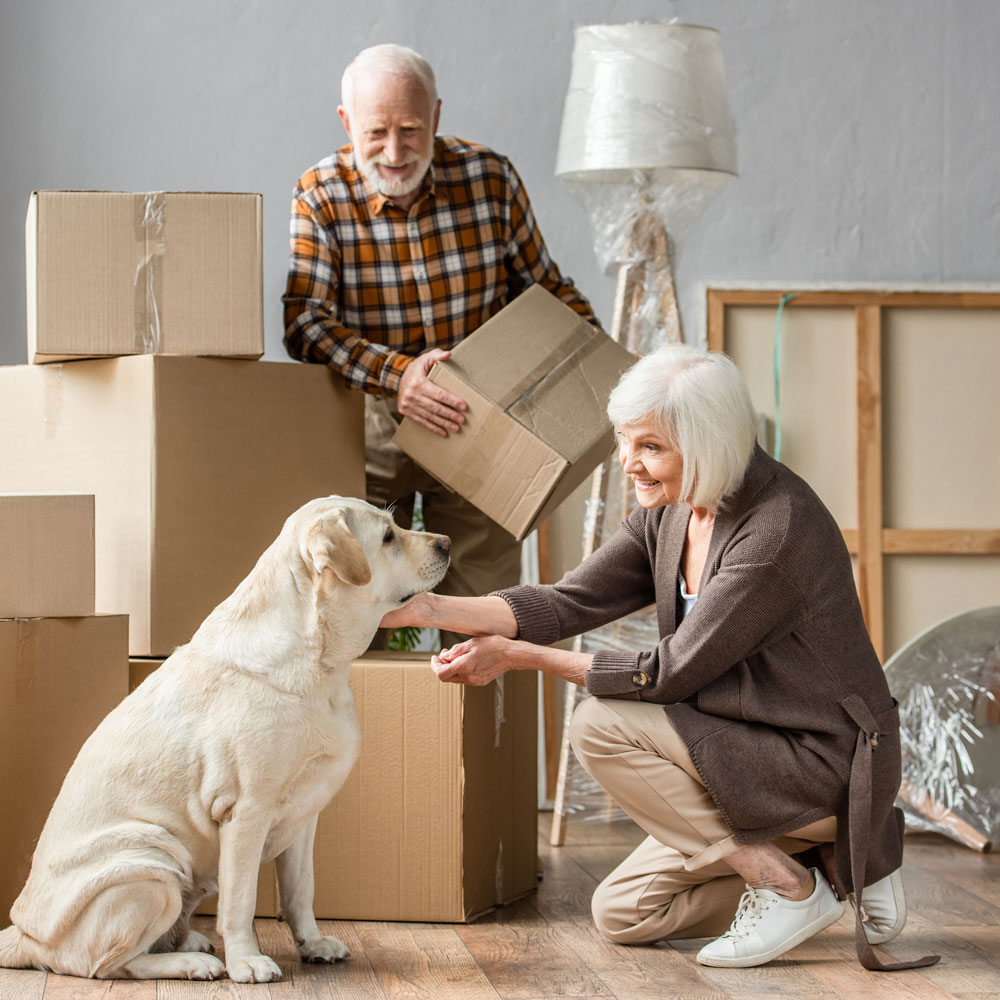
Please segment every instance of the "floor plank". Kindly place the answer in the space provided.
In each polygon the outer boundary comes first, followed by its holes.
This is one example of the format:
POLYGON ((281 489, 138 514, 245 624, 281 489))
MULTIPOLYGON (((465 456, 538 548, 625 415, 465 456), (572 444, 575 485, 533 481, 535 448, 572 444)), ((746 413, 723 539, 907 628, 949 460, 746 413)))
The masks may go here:
POLYGON ((432 997, 436 1000, 496 1000, 498 994, 466 948, 453 926, 445 925, 358 923, 358 934, 368 959, 388 1000, 425 1000, 432 997))
POLYGON ((0 970, 0 1000, 42 1000, 45 989, 47 973, 33 970, 0 970))
POLYGON ((613 998, 613 994, 529 901, 524 900, 470 925, 458 928, 459 935, 499 995, 506 1000, 524 1000, 528 997, 547 996, 581 996, 613 998))

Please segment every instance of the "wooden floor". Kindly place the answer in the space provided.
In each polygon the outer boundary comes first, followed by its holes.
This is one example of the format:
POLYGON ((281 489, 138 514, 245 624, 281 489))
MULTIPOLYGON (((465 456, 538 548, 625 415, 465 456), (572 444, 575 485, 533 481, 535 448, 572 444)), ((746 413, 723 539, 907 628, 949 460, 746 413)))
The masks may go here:
MULTIPOLYGON (((631 949, 612 945, 596 934, 589 917, 589 899, 594 886, 640 838, 632 824, 570 823, 567 846, 555 850, 547 845, 547 817, 543 816, 540 849, 545 875, 536 894, 467 926, 321 921, 322 930, 340 937, 352 949, 351 959, 333 966, 300 964, 286 928, 272 919, 254 922, 260 946, 278 962, 285 976, 282 982, 258 985, 164 981, 103 983, 36 972, 0 970, 0 1000, 87 1000, 108 995, 116 1000, 179 1000, 183 998, 310 998, 364 1000, 477 1000, 496 997, 523 1000, 562 997, 632 1000, 768 1000, 788 998, 815 1000, 914 1000, 996 1000, 1000 995, 1000 855, 982 856, 943 838, 925 834, 907 838, 905 880, 911 916, 902 935, 879 954, 900 960, 937 952, 942 963, 927 970, 888 974, 866 972, 856 962, 849 916, 769 966, 744 970, 707 969, 695 963, 699 940, 631 949)), ((197 926, 218 944, 209 920, 201 917, 197 926)))

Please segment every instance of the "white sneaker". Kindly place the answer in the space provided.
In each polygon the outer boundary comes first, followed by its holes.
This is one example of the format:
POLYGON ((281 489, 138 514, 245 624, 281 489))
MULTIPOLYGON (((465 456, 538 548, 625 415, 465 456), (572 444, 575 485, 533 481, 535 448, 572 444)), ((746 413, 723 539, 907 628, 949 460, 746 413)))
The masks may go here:
MULTIPOLYGON (((862 923, 868 940, 872 945, 880 944, 893 940, 902 930, 906 921, 907 914, 901 869, 897 869, 889 875, 862 890, 861 897, 862 923)), ((853 892, 847 898, 853 907, 853 892)))
POLYGON ((770 891, 749 887, 742 897, 733 923, 726 933, 703 947, 695 957, 700 964, 717 967, 750 967, 764 964, 778 957, 840 919, 844 910, 823 875, 815 867, 812 871, 816 885, 811 895, 802 901, 789 900, 770 891))

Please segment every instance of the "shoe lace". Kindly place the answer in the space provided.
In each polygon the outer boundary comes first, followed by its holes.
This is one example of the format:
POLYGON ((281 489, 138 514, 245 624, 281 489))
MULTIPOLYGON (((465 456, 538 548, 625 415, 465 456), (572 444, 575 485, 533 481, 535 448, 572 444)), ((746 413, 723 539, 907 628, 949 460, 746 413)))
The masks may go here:
POLYGON ((758 894, 757 890, 748 886, 740 900, 735 917, 729 929, 722 937, 737 939, 745 937, 752 932, 756 924, 772 904, 772 900, 758 894))

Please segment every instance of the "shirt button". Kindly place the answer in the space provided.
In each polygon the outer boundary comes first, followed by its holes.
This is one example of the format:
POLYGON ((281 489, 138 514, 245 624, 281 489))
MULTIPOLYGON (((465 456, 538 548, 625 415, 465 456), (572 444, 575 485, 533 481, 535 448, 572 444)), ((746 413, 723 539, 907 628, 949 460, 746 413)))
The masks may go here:
POLYGON ((643 687, 648 684, 649 678, 644 672, 638 672, 632 675, 632 682, 639 687, 643 687))

